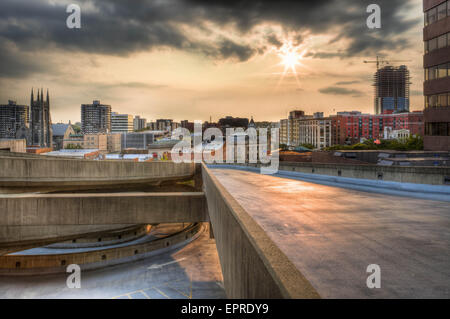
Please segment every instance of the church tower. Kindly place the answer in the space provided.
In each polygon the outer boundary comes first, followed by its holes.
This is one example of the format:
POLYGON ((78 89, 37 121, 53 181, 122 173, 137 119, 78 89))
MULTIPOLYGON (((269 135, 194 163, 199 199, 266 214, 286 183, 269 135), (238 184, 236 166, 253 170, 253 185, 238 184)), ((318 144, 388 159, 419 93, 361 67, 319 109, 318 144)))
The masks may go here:
POLYGON ((47 88, 47 93, 46 100, 44 100, 44 92, 42 88, 40 92, 38 88, 37 93, 37 100, 34 100, 34 93, 32 88, 30 105, 31 111, 31 146, 37 146, 43 148, 52 148, 52 132, 50 112, 49 99, 49 93, 47 88))

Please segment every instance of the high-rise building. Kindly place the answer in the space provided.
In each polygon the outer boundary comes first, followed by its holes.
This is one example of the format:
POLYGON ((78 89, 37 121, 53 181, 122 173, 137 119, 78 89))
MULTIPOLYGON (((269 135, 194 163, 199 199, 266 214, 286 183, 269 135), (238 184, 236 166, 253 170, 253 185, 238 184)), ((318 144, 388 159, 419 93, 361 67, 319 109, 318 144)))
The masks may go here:
POLYGON ((308 144, 313 145, 315 149, 321 149, 332 145, 332 119, 323 117, 323 112, 314 113, 314 118, 306 118, 296 121, 296 125, 298 128, 298 136, 295 140, 297 145, 308 144))
POLYGON ((111 132, 111 106, 102 104, 98 100, 94 100, 92 104, 81 104, 81 129, 83 134, 106 133, 111 132))
POLYGON ((300 145, 299 134, 299 120, 312 118, 313 116, 309 115, 305 115, 305 112, 300 110, 295 110, 290 112, 288 118, 280 121, 280 144, 285 144, 291 146, 296 146, 300 145))
POLYGON ((140 116, 135 116, 134 120, 133 121, 133 129, 136 130, 140 130, 145 129, 147 124, 147 120, 144 118, 140 118, 140 116))
POLYGON ((52 148, 52 131, 50 111, 49 100, 49 93, 47 89, 47 93, 46 100, 44 100, 43 93, 43 89, 41 89, 40 95, 38 90, 37 100, 34 100, 34 93, 32 89, 31 96, 30 104, 31 112, 31 139, 29 143, 32 146, 37 146, 41 148, 52 148))
POLYGON ((386 66, 377 70, 374 76, 375 98, 374 102, 375 114, 409 112, 409 105, 410 103, 409 94, 410 76, 409 71, 406 66, 402 65, 398 67, 386 66))
POLYGON ((8 100, 8 104, 4 105, 0 105, 0 138, 5 138, 12 139, 16 138, 16 134, 19 128, 23 127, 28 126, 29 116, 29 107, 25 105, 17 105, 15 101, 8 100))
POLYGON ((424 48, 425 46, 424 59, 424 69, 425 73, 424 86, 425 105, 424 114, 425 127, 424 146, 424 150, 446 151, 450 150, 450 1, 440 0, 423 0, 423 8, 425 16, 425 25, 423 30, 424 48))
POLYGON ((156 122, 156 126, 155 130, 167 131, 171 131, 172 125, 173 120, 171 119, 157 119, 156 122))
POLYGON ((132 132, 133 130, 133 116, 129 114, 120 114, 115 112, 111 112, 111 132, 114 133, 123 133, 132 132))

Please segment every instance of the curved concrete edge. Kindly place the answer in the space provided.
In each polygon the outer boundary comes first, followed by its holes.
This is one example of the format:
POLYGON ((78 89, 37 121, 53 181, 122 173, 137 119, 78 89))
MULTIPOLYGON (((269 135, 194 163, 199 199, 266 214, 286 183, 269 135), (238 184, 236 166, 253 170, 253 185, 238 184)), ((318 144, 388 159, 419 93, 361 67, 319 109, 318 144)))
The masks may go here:
POLYGON ((0 226, 0 256, 18 251, 49 245, 55 243, 91 236, 101 236, 106 232, 127 227, 133 226, 134 224, 128 225, 107 225, 79 226, 75 225, 49 226, 28 226, 24 227, 20 226, 0 226), (26 235, 26 239, 20 237, 22 235, 26 235))
MULTIPOLYGON (((333 186, 378 193, 390 195, 394 195, 416 197, 424 199, 446 201, 450 202, 450 186, 442 185, 436 185, 409 183, 353 178, 307 173, 292 171, 279 170, 278 173, 271 175, 277 177, 286 177, 329 186, 333 186)), ((237 165, 207 165, 211 168, 216 168, 235 169, 259 173, 260 169, 256 167, 237 165)))
POLYGON ((82 271, 98 269, 118 265, 143 259, 170 251, 186 245, 199 237, 205 229, 204 223, 195 223, 180 231, 163 238, 144 243, 121 247, 104 249, 88 252, 65 254, 43 255, 36 256, 28 255, 20 255, 0 256, 0 276, 19 276, 42 275, 61 273, 65 273, 68 265, 73 264, 78 264, 82 271), (21 267, 17 268, 17 262, 19 262, 21 267), (43 265, 49 265, 44 268, 43 265))
POLYGON ((226 293, 228 298, 268 298, 320 298, 318 293, 304 276, 270 238, 266 233, 220 183, 203 163, 203 180, 211 222, 221 265, 226 293))
POLYGON ((148 224, 146 225, 137 225, 133 227, 129 227, 108 232, 103 233, 99 236, 88 236, 79 238, 72 240, 51 244, 45 247, 51 249, 71 249, 88 248, 110 246, 132 241, 136 240, 148 234, 151 230, 152 225, 148 224))

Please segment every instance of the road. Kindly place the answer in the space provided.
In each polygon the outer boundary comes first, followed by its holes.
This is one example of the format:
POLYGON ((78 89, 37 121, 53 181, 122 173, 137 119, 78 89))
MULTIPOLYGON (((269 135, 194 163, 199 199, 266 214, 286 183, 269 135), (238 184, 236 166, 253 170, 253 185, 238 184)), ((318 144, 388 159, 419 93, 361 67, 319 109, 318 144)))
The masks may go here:
POLYGON ((215 168, 212 172, 233 196, 261 226, 324 298, 450 298, 450 203, 447 202, 378 194, 323 185, 291 179, 271 176, 239 170, 215 168), (366 283, 367 277, 372 274, 365 271, 370 264, 380 265, 381 288, 368 288, 366 283))

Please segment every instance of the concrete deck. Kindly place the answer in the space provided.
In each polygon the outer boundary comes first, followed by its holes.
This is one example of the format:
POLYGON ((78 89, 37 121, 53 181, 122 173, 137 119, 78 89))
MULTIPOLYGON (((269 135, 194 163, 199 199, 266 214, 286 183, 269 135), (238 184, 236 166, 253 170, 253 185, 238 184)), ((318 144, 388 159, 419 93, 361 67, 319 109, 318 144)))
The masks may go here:
POLYGON ((212 169, 211 171, 224 186, 266 232, 309 281, 323 298, 450 298, 450 203, 446 202, 379 194, 322 185, 295 180, 230 169, 212 169), (381 269, 381 289, 369 289, 366 285, 366 279, 370 274, 365 272, 368 264, 378 264, 381 269))

